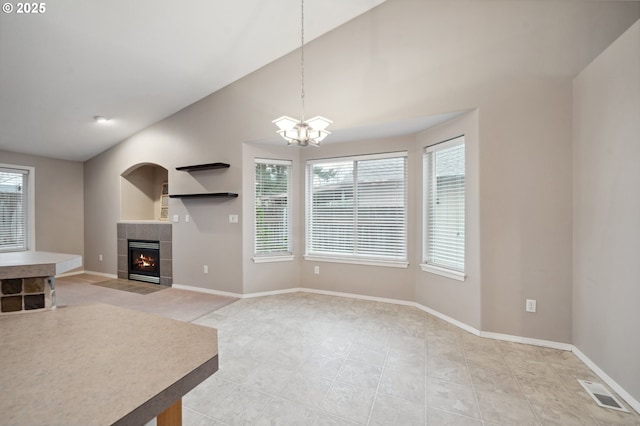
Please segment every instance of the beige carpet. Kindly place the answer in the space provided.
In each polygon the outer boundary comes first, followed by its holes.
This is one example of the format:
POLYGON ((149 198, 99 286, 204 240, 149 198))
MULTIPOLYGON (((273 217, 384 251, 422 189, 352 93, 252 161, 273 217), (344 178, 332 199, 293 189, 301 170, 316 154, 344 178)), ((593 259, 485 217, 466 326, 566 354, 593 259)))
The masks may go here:
POLYGON ((165 287, 161 287, 159 291, 149 293, 133 292, 129 290, 123 291, 125 286, 137 286, 142 287, 148 284, 121 280, 116 280, 112 278, 88 274, 79 274, 56 279, 56 294, 58 306, 66 306, 94 303, 105 303, 155 314, 185 321, 192 321, 238 300, 234 298, 165 287), (115 288, 119 285, 124 288, 115 288))

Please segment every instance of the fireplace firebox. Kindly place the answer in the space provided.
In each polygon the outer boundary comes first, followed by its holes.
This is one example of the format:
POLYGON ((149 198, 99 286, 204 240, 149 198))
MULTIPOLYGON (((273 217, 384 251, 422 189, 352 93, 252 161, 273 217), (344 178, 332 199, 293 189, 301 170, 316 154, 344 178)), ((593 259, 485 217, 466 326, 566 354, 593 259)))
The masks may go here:
POLYGON ((128 276, 129 280, 134 280, 156 284, 160 284, 160 245, 159 241, 140 240, 128 240, 129 261, 128 276))

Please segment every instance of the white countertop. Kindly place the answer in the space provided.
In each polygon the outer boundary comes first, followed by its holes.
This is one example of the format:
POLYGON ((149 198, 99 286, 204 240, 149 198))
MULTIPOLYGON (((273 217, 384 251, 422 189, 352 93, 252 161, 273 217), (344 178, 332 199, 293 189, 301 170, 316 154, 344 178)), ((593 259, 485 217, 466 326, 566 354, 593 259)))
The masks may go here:
MULTIPOLYGON (((21 251, 17 252, 0 253, 0 271, 17 271, 17 268, 28 267, 38 267, 43 270, 51 272, 43 275, 57 275, 82 266, 82 256, 78 255, 37 251, 21 251)), ((5 275, 0 273, 0 279, 5 275)), ((10 278, 9 275, 3 278, 10 278)))

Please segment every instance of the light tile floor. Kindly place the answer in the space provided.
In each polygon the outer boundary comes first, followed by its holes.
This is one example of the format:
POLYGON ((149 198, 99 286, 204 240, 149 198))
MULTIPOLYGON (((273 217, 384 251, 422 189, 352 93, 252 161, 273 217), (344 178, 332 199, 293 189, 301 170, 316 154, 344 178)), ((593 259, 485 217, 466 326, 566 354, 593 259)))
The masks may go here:
POLYGON ((195 323, 219 329, 220 370, 183 398, 185 424, 191 425, 390 425, 640 425, 640 417, 634 412, 627 414, 598 407, 582 389, 576 379, 601 380, 570 352, 479 338, 415 308, 383 303, 304 293, 241 300, 198 318, 195 323))
POLYGON ((296 293, 233 301, 227 298, 169 289, 145 296, 87 284, 106 279, 102 277, 82 275, 57 280, 57 294, 62 304, 102 302, 138 309, 217 328, 219 332, 219 371, 183 398, 183 417, 185 426, 227 425, 383 425, 387 426, 444 425, 640 425, 640 416, 634 412, 628 414, 598 407, 577 382, 577 378, 602 381, 570 352, 479 338, 415 308, 383 303, 306 293, 296 293))

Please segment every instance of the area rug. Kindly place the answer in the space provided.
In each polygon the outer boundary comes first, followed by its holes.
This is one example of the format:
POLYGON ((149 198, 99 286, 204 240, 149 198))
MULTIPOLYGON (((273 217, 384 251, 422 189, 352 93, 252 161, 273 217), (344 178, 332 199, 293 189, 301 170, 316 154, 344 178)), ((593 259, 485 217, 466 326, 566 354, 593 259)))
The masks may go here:
POLYGON ((129 280, 118 279, 99 282, 91 283, 93 285, 118 290, 125 291, 142 295, 146 295, 170 288, 155 284, 151 284, 129 280))

